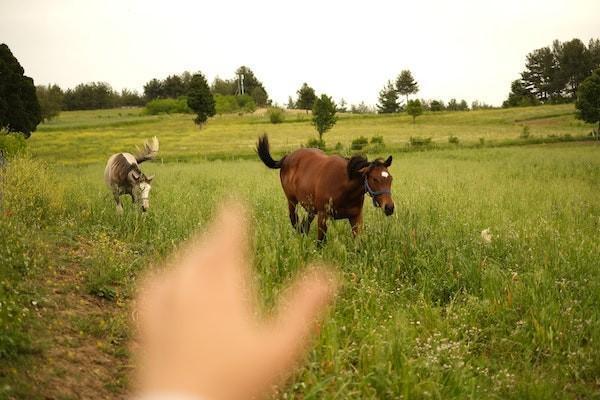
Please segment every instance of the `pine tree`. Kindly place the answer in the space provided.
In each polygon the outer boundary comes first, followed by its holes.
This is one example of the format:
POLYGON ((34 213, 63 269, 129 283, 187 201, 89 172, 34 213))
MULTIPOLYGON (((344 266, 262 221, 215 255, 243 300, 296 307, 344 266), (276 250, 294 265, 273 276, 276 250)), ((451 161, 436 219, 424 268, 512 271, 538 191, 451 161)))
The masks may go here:
POLYGON ((415 123, 417 115, 418 116, 419 116, 423 114, 423 110, 421 102, 417 99, 415 100, 410 100, 407 104, 406 110, 408 114, 412 116, 413 118, 413 124, 415 123))
POLYGON ((414 79, 410 71, 411 70, 403 70, 397 78, 396 81, 396 89, 399 94, 406 96, 406 100, 408 104, 408 94, 416 94, 419 90, 418 83, 414 79))
POLYGON ((377 108, 379 113, 383 114, 386 113, 397 113, 400 109, 400 104, 398 100, 398 93, 390 80, 384 87, 379 93, 377 108))
POLYGON ((197 73, 191 76, 190 87, 187 101, 188 105, 198 116, 193 120, 197 125, 201 125, 205 123, 210 116, 214 116, 216 112, 215 107, 215 101, 204 75, 200 73, 197 73))
POLYGON ((580 84, 578 89, 576 105, 577 113, 577 117, 589 123, 598 123, 598 129, 596 133, 596 138, 600 137, 600 69, 596 69, 593 73, 580 84))
POLYGON ((0 44, 0 131, 17 132, 23 133, 27 139, 42 120, 40 106, 36 94, 36 89, 32 78, 24 75, 24 70, 18 61, 14 56, 6 44, 0 44))
POLYGON ((317 97, 313 88, 311 87, 305 82, 297 92, 298 98, 295 106, 299 109, 303 109, 307 111, 313 109, 313 106, 317 97))

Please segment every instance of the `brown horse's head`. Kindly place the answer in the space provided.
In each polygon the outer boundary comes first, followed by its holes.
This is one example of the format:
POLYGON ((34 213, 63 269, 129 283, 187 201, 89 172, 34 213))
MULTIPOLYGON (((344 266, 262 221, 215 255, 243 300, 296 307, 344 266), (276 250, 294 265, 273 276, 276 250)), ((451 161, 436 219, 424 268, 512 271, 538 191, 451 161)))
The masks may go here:
POLYGON ((374 206, 382 208, 387 216, 393 214, 394 210, 394 203, 391 194, 392 177, 388 170, 392 162, 392 155, 385 160, 379 159, 369 162, 364 156, 354 156, 349 160, 348 167, 348 174, 351 179, 359 179, 363 181, 365 192, 372 197, 374 206))

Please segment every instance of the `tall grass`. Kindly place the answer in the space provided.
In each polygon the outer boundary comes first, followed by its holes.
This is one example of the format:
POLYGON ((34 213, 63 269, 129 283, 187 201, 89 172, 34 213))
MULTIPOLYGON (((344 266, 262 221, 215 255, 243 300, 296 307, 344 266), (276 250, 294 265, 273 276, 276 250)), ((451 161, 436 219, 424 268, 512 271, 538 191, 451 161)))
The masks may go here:
MULTIPOLYGON (((600 271, 597 267, 598 255, 600 164, 597 146, 558 145, 550 147, 508 148, 397 154, 391 168, 396 214, 388 219, 366 201, 365 232, 354 241, 346 221, 331 222, 327 244, 321 249, 315 246, 315 226, 308 237, 298 236, 289 225, 285 200, 276 174, 255 161, 220 161, 189 164, 144 163, 143 170, 156 176, 151 195, 151 211, 144 216, 126 200, 124 216, 117 217, 110 194, 101 181, 102 164, 47 169, 27 160, 16 162, 5 172, 6 191, 1 224, 5 230, 12 220, 41 241, 36 265, 53 257, 42 249, 61 243, 75 248, 71 262, 84 270, 86 292, 120 303, 130 300, 139 273, 162 260, 194 231, 203 230, 220 203, 231 195, 242 199, 251 207, 253 261, 265 310, 271 308, 287 280, 306 263, 316 261, 338 265, 344 284, 332 314, 304 365, 277 398, 428 398, 520 398, 589 397, 597 393, 600 364, 600 271), (489 245, 481 241, 480 232, 489 227, 493 238, 489 245), (9 208, 14 214, 10 219, 4 214, 9 208)), ((16 257, 10 265, 27 265, 22 255, 30 240, 16 230, 2 236, 2 257, 16 257)), ((128 337, 125 325, 105 326, 106 337, 128 337)), ((13 297, 20 306, 31 300, 18 288, 13 297)), ((26 276, 11 269, 11 283, 26 276)), ((23 327, 35 317, 29 316, 12 327, 23 327)), ((19 347, 11 347, 10 354, 19 354, 19 347)))

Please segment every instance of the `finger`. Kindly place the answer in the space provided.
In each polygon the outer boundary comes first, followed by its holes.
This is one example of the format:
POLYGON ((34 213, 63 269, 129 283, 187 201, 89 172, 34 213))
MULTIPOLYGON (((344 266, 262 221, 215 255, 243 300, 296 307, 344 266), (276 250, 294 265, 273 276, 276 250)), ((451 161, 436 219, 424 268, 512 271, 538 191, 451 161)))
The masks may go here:
POLYGON ((279 366, 279 370, 288 370, 304 353, 308 343, 325 314, 327 307, 333 300, 337 291, 337 279, 332 271, 323 267, 312 267, 306 273, 295 281, 282 297, 277 314, 272 326, 272 333, 268 336, 273 337, 272 355, 275 359, 274 364, 279 366))

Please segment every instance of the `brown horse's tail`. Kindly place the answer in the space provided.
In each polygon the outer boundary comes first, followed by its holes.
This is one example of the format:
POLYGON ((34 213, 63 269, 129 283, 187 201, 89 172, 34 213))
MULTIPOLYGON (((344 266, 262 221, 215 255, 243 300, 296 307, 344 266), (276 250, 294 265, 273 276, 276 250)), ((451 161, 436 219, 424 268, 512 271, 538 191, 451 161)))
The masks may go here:
POLYGON ((266 166, 272 169, 277 169, 281 168, 281 164, 284 159, 277 161, 273 159, 270 153, 270 148, 268 138, 266 134, 262 135, 264 136, 259 137, 256 149, 259 157, 263 162, 266 166))

